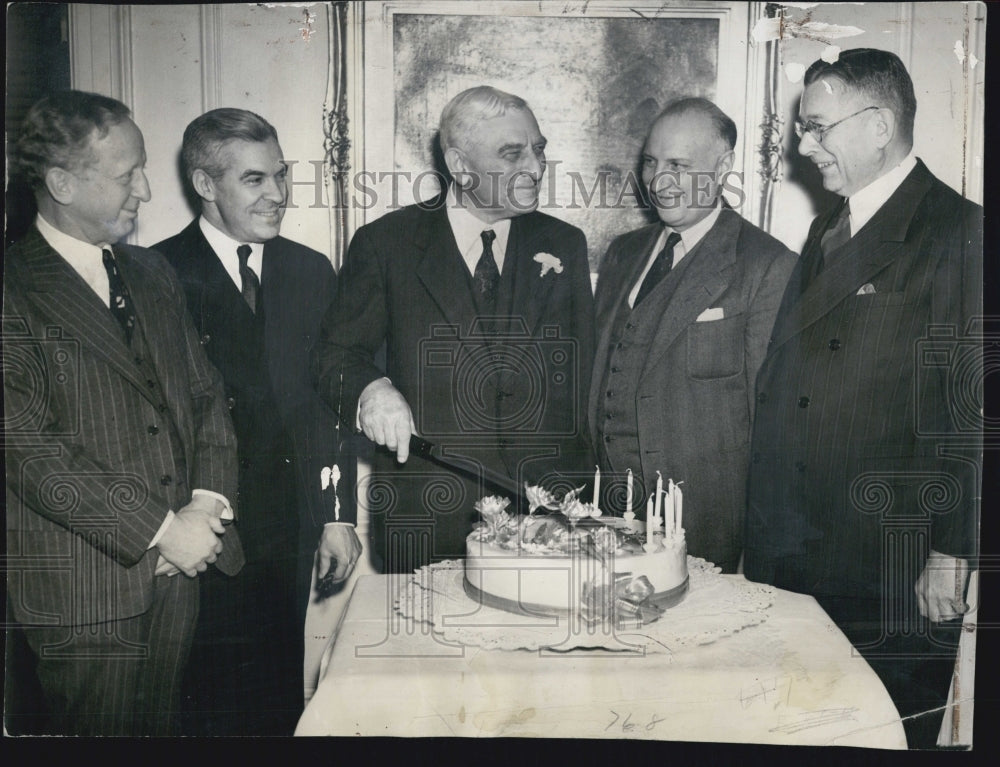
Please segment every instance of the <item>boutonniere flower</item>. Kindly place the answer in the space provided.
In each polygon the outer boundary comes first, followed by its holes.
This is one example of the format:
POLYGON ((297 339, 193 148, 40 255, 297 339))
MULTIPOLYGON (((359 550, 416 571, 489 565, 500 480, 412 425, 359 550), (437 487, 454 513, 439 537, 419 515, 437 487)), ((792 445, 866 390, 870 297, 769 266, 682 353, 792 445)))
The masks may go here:
POLYGON ((534 256, 534 261, 541 264, 541 268, 540 277, 545 277, 548 271, 552 270, 557 274, 562 273, 563 269, 560 259, 548 253, 539 253, 534 256))

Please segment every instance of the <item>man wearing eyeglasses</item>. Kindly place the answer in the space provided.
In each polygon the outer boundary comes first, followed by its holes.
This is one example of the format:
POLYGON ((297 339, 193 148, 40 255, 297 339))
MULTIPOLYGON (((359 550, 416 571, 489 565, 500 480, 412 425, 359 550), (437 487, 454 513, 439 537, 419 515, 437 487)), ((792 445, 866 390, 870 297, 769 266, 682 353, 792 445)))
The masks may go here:
POLYGON ((843 199, 813 222, 801 259, 784 298, 757 383, 757 412, 752 443, 745 567, 747 578, 814 595, 879 675, 896 704, 911 747, 934 747, 953 668, 970 560, 974 558, 981 451, 982 356, 972 319, 982 312, 982 210, 939 181, 913 153, 915 99, 912 81, 898 57, 882 50, 845 50, 836 62, 816 61, 807 71, 796 129, 800 153, 816 164, 825 188, 843 199))

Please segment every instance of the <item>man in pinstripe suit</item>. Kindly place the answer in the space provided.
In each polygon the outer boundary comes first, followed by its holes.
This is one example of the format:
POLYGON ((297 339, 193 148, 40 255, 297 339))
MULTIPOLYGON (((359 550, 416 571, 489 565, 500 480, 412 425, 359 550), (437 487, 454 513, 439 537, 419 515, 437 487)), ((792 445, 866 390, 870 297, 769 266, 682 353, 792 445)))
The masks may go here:
POLYGON ((968 567, 975 556, 982 443, 982 321, 982 222, 982 210, 940 182, 912 152, 916 103, 912 81, 898 57, 883 50, 845 50, 834 64, 818 60, 807 71, 798 122, 799 151, 817 166, 826 189, 843 197, 840 204, 815 220, 776 319, 769 348, 757 381, 757 411, 752 446, 745 556, 746 577, 814 595, 882 679, 904 722, 910 747, 934 747, 954 663, 968 567))
POLYGON ((166 261, 151 251, 117 243, 133 230, 139 205, 150 198, 142 136, 123 104, 96 94, 69 91, 50 95, 31 108, 14 149, 13 166, 34 188, 38 211, 35 227, 7 253, 4 266, 4 421, 9 605, 38 657, 38 675, 52 719, 46 731, 63 734, 141 735, 173 733, 180 675, 187 658, 198 609, 197 575, 213 564, 231 575, 243 565, 239 536, 224 526, 236 488, 235 438, 218 374, 205 357, 189 318, 182 290, 166 261))

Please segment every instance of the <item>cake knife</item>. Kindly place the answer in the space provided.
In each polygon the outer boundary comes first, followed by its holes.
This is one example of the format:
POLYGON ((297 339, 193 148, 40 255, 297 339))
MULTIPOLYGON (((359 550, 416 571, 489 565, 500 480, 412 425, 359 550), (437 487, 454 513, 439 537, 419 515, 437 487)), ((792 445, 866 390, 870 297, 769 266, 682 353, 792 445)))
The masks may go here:
POLYGON ((425 459, 474 479, 481 479, 485 482, 517 498, 524 496, 524 492, 513 479, 505 475, 500 474, 480 464, 475 464, 468 459, 455 456, 448 456, 442 447, 416 435, 410 435, 410 453, 425 459))

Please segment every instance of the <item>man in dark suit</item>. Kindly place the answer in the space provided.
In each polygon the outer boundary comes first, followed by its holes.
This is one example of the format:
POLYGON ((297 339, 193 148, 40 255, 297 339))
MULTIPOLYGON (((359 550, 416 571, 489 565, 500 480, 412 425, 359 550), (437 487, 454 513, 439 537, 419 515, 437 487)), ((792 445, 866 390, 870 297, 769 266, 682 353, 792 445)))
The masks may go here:
POLYGON ((594 332, 586 243, 583 232, 536 210, 546 146, 532 112, 521 98, 482 85, 457 95, 443 111, 440 129, 441 147, 455 184, 434 201, 397 210, 357 231, 340 278, 339 302, 325 317, 313 360, 321 394, 338 408, 344 423, 359 426, 370 440, 390 450, 375 454, 368 498, 374 549, 385 572, 403 573, 441 558, 465 556, 465 539, 477 518, 472 504, 497 488, 481 481, 484 468, 520 486, 526 481, 566 487, 572 472, 592 467, 583 427, 594 332), (409 452, 409 439, 417 432, 469 469, 451 472, 409 452), (387 370, 379 369, 373 359, 386 343, 387 370))
POLYGON ((211 675, 194 662, 189 675, 193 732, 205 734, 292 734, 302 707, 303 628, 313 562, 318 546, 322 575, 332 568, 334 581, 346 578, 362 549, 354 530, 353 491, 355 468, 341 460, 342 476, 338 488, 342 504, 321 483, 321 471, 338 460, 336 416, 317 396, 309 375, 309 357, 321 320, 336 296, 336 277, 328 257, 279 235, 287 197, 286 167, 275 129, 260 116, 242 109, 215 109, 195 119, 185 130, 182 151, 185 178, 200 200, 203 214, 177 235, 155 246, 177 270, 204 349, 221 373, 238 438, 240 463, 239 508, 248 564, 238 579, 203 579, 202 598, 212 609, 211 619, 200 622, 193 656, 215 659, 211 675))
POLYGON ((814 220, 801 259, 784 298, 760 375, 750 478, 745 570, 747 577, 814 595, 882 679, 903 718, 910 747, 934 747, 952 672, 969 561, 975 557, 981 447, 982 327, 973 323, 982 307, 982 210, 937 180, 912 152, 916 100, 909 75, 896 55, 870 48, 844 51, 835 63, 817 61, 807 70, 796 129, 800 151, 818 167, 825 188, 843 197, 839 205, 814 220))
POLYGON ((620 480, 631 468, 640 489, 635 495, 640 513, 660 471, 664 480, 683 481, 687 551, 722 566, 724 572, 736 572, 742 549, 750 433, 754 409, 754 384, 779 304, 796 258, 785 246, 738 215, 720 196, 732 168, 737 126, 714 103, 701 98, 685 98, 670 104, 654 122, 643 151, 642 177, 661 222, 617 237, 602 262, 595 300, 600 331, 588 413, 602 471, 620 480))
POLYGON ((212 563, 229 575, 241 568, 244 557, 236 531, 222 526, 236 492, 236 443, 220 379, 201 349, 174 273, 157 253, 118 243, 134 229, 139 203, 150 200, 142 136, 122 103, 96 94, 68 91, 46 97, 31 108, 14 149, 12 166, 34 189, 39 212, 33 229, 5 255, 3 316, 8 597, 14 615, 38 657, 38 674, 52 720, 45 731, 62 734, 144 735, 176 733, 180 674, 188 655, 198 610, 197 577, 212 563))

